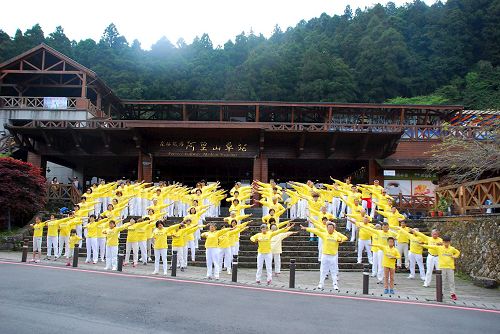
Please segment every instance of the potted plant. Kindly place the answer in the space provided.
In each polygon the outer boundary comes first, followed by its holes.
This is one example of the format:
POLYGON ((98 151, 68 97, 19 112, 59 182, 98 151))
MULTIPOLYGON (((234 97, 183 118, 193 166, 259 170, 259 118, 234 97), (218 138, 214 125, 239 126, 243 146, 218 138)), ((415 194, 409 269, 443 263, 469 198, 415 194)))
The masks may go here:
POLYGON ((435 217, 436 216, 437 208, 437 203, 435 203, 431 210, 429 212, 431 217, 435 217))
POLYGON ((438 202, 437 205, 438 212, 438 216, 443 216, 445 211, 447 210, 449 205, 447 199, 443 197, 441 197, 438 202))

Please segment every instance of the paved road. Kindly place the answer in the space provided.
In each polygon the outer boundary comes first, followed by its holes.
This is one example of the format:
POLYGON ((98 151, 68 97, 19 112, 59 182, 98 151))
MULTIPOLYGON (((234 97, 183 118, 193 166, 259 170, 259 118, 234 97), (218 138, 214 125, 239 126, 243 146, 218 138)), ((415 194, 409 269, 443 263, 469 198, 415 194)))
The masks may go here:
POLYGON ((0 333, 7 333, 216 333, 301 333, 330 332, 345 333, 367 331, 371 334, 392 332, 445 333, 498 333, 500 326, 500 314, 482 311, 385 302, 381 301, 348 299, 323 294, 291 293, 250 288, 239 288, 184 281, 176 281, 124 275, 79 271, 70 269, 2 263, 0 267, 0 333))

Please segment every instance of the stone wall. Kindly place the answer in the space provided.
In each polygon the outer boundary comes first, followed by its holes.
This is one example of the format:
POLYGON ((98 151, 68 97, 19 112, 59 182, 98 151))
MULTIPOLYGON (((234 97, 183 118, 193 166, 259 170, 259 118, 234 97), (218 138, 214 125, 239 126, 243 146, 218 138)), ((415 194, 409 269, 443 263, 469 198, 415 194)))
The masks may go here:
POLYGON ((441 236, 448 235, 452 237, 452 245, 461 251, 461 257, 456 262, 457 270, 472 277, 486 277, 500 282, 500 214, 491 214, 489 215, 461 216, 452 216, 426 219, 429 229, 436 228, 440 231, 441 236))

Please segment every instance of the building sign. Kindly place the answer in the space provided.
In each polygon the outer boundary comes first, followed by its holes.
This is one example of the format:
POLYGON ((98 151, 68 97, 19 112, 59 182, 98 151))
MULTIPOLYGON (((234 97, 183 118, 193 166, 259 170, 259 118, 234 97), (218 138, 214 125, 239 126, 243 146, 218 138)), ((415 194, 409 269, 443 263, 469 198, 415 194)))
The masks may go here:
POLYGON ((396 171, 394 170, 384 170, 383 173, 384 176, 396 176, 396 171))
POLYGON ((201 140, 170 140, 166 139, 159 142, 159 154, 163 156, 190 157, 254 157, 257 153, 256 146, 250 146, 247 142, 239 141, 233 141, 201 140))
POLYGON ((67 98, 65 97, 44 97, 44 108, 47 109, 67 109, 67 98))

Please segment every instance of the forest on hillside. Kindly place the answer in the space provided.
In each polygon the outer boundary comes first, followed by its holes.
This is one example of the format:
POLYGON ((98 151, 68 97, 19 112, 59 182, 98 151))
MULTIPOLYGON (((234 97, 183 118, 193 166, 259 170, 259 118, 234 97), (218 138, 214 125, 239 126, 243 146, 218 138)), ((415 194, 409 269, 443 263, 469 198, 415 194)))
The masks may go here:
POLYGON ((190 43, 180 39, 174 43, 163 37, 145 51, 137 39, 129 43, 114 24, 108 25, 99 41, 88 39, 77 41, 68 39, 61 26, 47 36, 38 24, 23 32, 19 30, 12 37, 0 29, 0 63, 43 42, 92 69, 122 98, 141 99, 259 100, 296 101, 379 102, 414 104, 463 104, 469 109, 500 109, 500 0, 450 0, 429 6, 418 0, 399 7, 390 2, 386 6, 378 5, 362 10, 346 7, 343 14, 330 16, 325 13, 308 21, 302 21, 283 32, 277 25, 269 38, 249 32, 243 32, 221 46, 214 46, 208 34, 197 37, 190 43))

